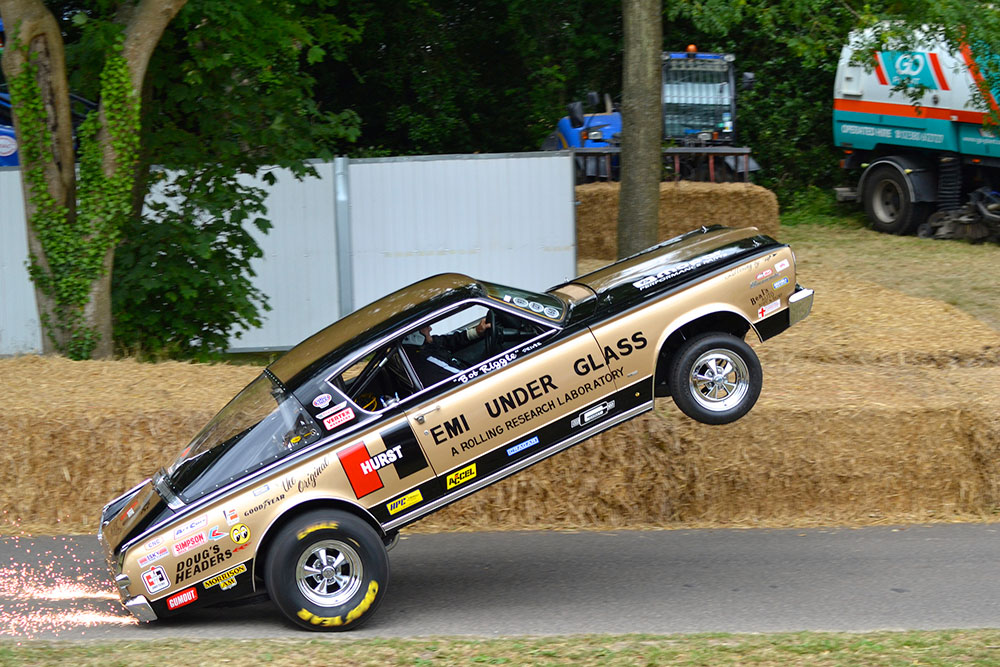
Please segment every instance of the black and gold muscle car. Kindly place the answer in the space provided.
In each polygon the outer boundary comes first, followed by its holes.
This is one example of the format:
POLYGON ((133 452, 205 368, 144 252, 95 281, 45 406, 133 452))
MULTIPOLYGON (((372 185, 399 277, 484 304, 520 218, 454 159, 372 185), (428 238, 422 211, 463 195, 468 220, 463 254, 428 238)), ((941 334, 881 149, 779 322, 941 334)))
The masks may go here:
POLYGON ((754 404, 763 385, 760 363, 745 339, 750 332, 765 341, 809 315, 814 292, 797 285, 792 249, 751 229, 701 228, 539 294, 447 273, 428 278, 371 303, 312 336, 270 365, 207 424, 171 465, 104 507, 99 536, 125 607, 143 622, 169 616, 202 605, 224 603, 266 592, 290 621, 310 630, 344 630, 368 620, 387 592, 388 551, 405 525, 645 411, 657 396, 671 396, 679 409, 700 423, 723 424, 744 416, 754 404))

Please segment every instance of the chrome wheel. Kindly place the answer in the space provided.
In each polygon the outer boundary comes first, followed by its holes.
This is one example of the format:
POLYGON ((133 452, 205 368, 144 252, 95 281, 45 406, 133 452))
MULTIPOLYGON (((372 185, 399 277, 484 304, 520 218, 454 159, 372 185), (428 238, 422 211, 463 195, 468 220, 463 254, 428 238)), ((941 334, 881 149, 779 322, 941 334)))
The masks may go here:
POLYGON ((363 575, 362 560, 358 553, 350 544, 337 540, 325 540, 312 544, 298 559, 295 571, 296 580, 299 590, 306 599, 322 607, 332 607, 344 604, 356 594, 362 585, 363 575))
POLYGON ((716 348, 702 353, 692 365, 689 376, 689 386, 691 394, 696 403, 708 411, 718 412, 729 410, 738 405, 748 394, 750 387, 750 376, 746 362, 731 350, 716 348))

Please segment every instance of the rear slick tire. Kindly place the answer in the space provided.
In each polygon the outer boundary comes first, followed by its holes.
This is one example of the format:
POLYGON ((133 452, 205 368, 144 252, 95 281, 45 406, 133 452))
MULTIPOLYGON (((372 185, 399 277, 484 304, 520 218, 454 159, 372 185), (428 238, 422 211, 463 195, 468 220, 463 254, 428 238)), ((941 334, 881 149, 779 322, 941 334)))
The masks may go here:
POLYGON ((280 530, 268 552, 265 570, 265 583, 271 598, 282 613, 293 623, 305 629, 317 631, 343 631, 359 627, 372 616, 387 591, 389 565, 385 547, 380 537, 372 527, 359 517, 341 511, 315 510, 294 518, 280 530))
POLYGON ((757 401, 762 387, 762 372, 760 363, 753 349, 741 339, 726 333, 710 332, 691 338, 681 345, 674 356, 668 375, 671 396, 679 409, 694 420, 711 425, 718 425, 733 422, 745 415, 757 401))

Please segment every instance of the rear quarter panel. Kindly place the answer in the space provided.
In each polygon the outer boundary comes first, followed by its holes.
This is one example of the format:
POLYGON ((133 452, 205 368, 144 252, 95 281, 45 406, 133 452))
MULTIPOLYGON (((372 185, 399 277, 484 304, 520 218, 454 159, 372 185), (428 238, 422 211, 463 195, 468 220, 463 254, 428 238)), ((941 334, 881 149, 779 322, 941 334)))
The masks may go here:
POLYGON ((788 298, 795 290, 794 264, 790 248, 781 247, 692 284, 685 285, 656 297, 592 327, 593 333, 604 350, 605 359, 623 367, 622 389, 636 382, 650 379, 655 372, 658 354, 670 335, 684 325, 711 314, 725 312, 738 315, 751 325, 780 312, 788 307, 788 298))

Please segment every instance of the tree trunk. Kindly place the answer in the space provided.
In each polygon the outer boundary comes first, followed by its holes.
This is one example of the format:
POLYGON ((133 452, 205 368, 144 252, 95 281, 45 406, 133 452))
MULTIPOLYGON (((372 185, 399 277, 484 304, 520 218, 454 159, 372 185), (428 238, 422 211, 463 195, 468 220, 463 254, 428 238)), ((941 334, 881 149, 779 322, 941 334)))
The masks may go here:
MULTIPOLYGON (((123 4, 118 16, 126 24, 124 45, 122 54, 128 65, 133 90, 136 91, 136 104, 140 103, 140 96, 149 61, 166 27, 188 0, 142 0, 137 6, 123 4)), ((103 264, 105 272, 92 286, 89 303, 85 313, 87 321, 101 336, 93 353, 93 358, 109 358, 113 351, 113 328, 111 302, 111 278, 115 248, 111 247, 106 251, 103 264)), ((119 167, 108 132, 102 103, 98 108, 101 124, 97 137, 102 149, 102 166, 105 177, 111 178, 119 167)), ((120 165, 124 168, 130 168, 135 165, 120 165)))
MULTIPOLYGON (((40 92, 48 129, 51 135, 51 145, 44 157, 44 172, 48 192, 56 204, 66 208, 70 223, 75 216, 75 171, 71 116, 62 37, 56 20, 40 0, 0 0, 0 16, 4 23, 7 42, 2 58, 3 71, 8 81, 20 74, 27 63, 24 51, 19 46, 25 44, 37 68, 36 79, 40 92)), ((42 248, 37 230, 29 223, 27 227, 28 248, 43 269, 48 270, 48 263, 42 248)), ((40 317, 53 322, 56 310, 55 301, 35 286, 35 294, 40 317)), ((27 220, 31 221, 38 208, 31 202, 30 187, 26 182, 23 187, 24 207, 27 220)), ((43 333, 43 353, 50 353, 56 350, 55 342, 43 333)), ((16 110, 13 115, 15 131, 19 139, 24 136, 20 128, 16 110)), ((26 157, 22 150, 21 159, 26 157)))
MULTIPOLYGON (((55 203, 66 209, 71 228, 76 217, 75 161, 71 115, 62 36, 55 18, 40 0, 0 0, 0 13, 8 39, 2 60, 3 69, 8 81, 21 73, 27 61, 23 50, 18 45, 26 45, 38 69, 36 77, 46 115, 46 123, 52 136, 51 149, 42 158, 47 188, 55 203)), ((140 92, 151 56, 165 29, 188 0, 141 0, 137 5, 127 2, 122 3, 119 17, 126 27, 123 55, 126 60, 133 89, 140 92)), ((109 357, 113 350, 110 289, 114 250, 113 246, 104 252, 102 274, 91 284, 88 302, 83 310, 84 325, 98 333, 100 338, 91 355, 96 358, 109 357)), ((23 187, 29 249, 43 271, 48 271, 49 263, 32 221, 38 209, 32 204, 31 184, 25 181, 23 187)), ((98 110, 101 126, 97 139, 101 147, 103 173, 108 178, 120 168, 130 169, 134 165, 119 165, 106 125, 103 103, 98 110)), ((47 353, 66 347, 71 332, 49 327, 43 338, 43 351, 47 353)), ((43 293, 36 285, 35 291, 40 317, 45 321, 54 322, 58 306, 52 297, 43 293)), ((14 113, 15 131, 19 137, 24 136, 14 113)), ((22 161, 27 158, 22 150, 22 161)))
POLYGON ((624 55, 623 70, 621 176, 617 238, 619 259, 655 244, 658 239, 658 211, 662 153, 661 96, 662 9, 660 0, 623 0, 624 55))

